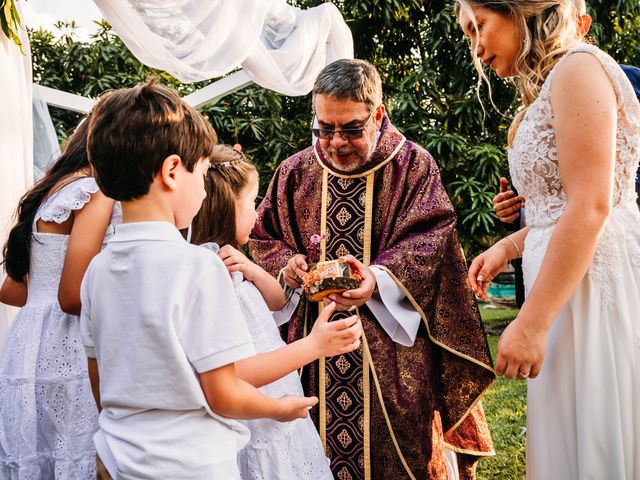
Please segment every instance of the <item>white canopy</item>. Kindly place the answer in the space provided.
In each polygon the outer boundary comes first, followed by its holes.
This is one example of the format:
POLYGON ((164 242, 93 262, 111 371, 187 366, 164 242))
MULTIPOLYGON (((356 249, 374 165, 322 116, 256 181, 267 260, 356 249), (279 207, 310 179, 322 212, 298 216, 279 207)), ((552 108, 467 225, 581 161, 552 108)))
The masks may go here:
MULTIPOLYGON (((191 82, 220 77, 240 68, 237 72, 186 97, 187 102, 195 106, 211 102, 252 82, 267 88, 288 95, 303 95, 309 93, 317 75, 324 66, 336 59, 353 57, 353 41, 349 30, 336 7, 328 2, 305 11, 287 4, 285 0, 94 0, 105 18, 135 56, 146 65, 166 71, 183 82, 191 82)), ((3 168, 0 178, 0 242, 4 243, 17 202, 33 179, 32 75, 29 42, 25 31, 20 31, 24 56, 13 42, 0 33, 0 101, 4 111, 0 118, 0 159, 3 168)), ((94 100, 38 86, 38 95, 48 103, 87 113, 94 100)), ((9 318, 7 310, 0 306, 0 342, 9 318)), ((20 0, 16 3, 22 19, 21 7, 20 0)))

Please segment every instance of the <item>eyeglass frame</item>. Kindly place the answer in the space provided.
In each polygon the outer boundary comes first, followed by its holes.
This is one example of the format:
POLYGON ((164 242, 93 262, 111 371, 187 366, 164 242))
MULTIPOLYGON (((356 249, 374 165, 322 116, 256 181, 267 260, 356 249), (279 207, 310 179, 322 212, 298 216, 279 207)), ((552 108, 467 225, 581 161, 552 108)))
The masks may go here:
MULTIPOLYGON (((312 135, 319 139, 328 140, 332 140, 337 133, 342 140, 349 141, 358 140, 363 137, 363 133, 376 112, 377 112, 380 106, 374 108, 365 122, 361 127, 338 130, 334 130, 319 128, 311 128, 312 135), (324 137, 319 134, 321 130, 329 133, 329 136, 324 137), (349 134, 354 135, 352 134, 358 135, 349 138, 349 134)), ((316 114, 313 118, 317 118, 316 114)))

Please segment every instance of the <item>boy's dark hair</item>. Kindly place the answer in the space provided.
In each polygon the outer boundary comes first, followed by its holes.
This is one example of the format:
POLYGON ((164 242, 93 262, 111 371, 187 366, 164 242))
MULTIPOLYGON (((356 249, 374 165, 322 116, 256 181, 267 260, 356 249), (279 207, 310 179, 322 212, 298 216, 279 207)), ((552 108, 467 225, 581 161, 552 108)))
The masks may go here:
POLYGON ((89 127, 88 144, 89 160, 96 173, 96 180, 101 190, 108 196, 116 200, 131 200, 146 195, 155 176, 160 170, 164 160, 172 154, 178 155, 186 169, 191 172, 201 158, 209 158, 217 140, 216 133, 210 124, 194 109, 183 101, 174 91, 151 82, 131 88, 115 90, 104 94, 94 107, 89 127))
POLYGON ((198 245, 208 242, 215 242, 222 246, 229 244, 236 248, 241 248, 236 239, 235 202, 242 190, 249 184, 249 180, 252 174, 257 174, 256 167, 240 152, 227 145, 215 145, 210 158, 211 166, 205 178, 205 187, 207 194, 200 210, 192 222, 191 243, 198 245))
POLYGON ((21 197, 16 213, 16 223, 12 228, 2 250, 2 254, 5 260, 5 268, 8 276, 20 283, 29 272, 31 240, 33 236, 33 221, 39 207, 55 188, 59 189, 71 180, 73 174, 83 169, 88 169, 89 165, 86 153, 88 119, 85 119, 70 137, 63 153, 51 166, 42 178, 21 197))

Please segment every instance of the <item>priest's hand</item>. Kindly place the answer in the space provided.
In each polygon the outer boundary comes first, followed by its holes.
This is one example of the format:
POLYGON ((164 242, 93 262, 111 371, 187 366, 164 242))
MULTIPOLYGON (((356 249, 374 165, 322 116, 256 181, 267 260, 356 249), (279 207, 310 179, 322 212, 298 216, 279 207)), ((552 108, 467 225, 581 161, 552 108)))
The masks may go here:
POLYGON ((357 289, 348 290, 339 294, 332 294, 325 298, 325 302, 335 301, 336 305, 336 310, 346 311, 362 305, 371 299, 377 283, 375 276, 371 269, 359 261, 351 255, 347 255, 339 259, 349 264, 351 268, 352 272, 359 274, 363 279, 357 289))
POLYGON ((301 254, 295 254, 288 262, 283 271, 283 279, 285 284, 293 288, 300 288, 302 284, 302 278, 307 273, 308 267, 306 260, 306 256, 301 254))

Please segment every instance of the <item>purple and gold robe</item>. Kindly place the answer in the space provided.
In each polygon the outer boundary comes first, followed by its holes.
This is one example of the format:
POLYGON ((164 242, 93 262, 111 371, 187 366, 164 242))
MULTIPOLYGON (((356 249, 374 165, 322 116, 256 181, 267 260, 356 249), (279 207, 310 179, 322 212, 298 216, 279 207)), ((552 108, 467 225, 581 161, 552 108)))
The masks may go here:
MULTIPOLYGON (((345 175, 330 169, 318 144, 282 161, 259 208, 250 248, 255 261, 275 276, 295 253, 307 254, 312 234, 324 234, 320 261, 350 253, 369 265, 386 270, 423 319, 413 347, 405 347, 391 340, 365 305, 359 308, 364 330, 362 347, 351 354, 322 359, 304 368, 302 379, 306 394, 321 398, 314 417, 331 462, 334 475, 339 479, 447 479, 444 447, 457 452, 461 478, 473 478, 476 458, 495 454, 480 401, 494 377, 488 345, 475 301, 466 281, 466 263, 457 237, 455 212, 441 182, 438 168, 428 152, 405 138, 385 117, 373 157, 361 170, 345 175)), ((303 299, 286 327, 287 341, 295 341, 308 333, 317 314, 317 305, 303 299)))

